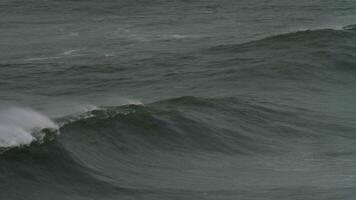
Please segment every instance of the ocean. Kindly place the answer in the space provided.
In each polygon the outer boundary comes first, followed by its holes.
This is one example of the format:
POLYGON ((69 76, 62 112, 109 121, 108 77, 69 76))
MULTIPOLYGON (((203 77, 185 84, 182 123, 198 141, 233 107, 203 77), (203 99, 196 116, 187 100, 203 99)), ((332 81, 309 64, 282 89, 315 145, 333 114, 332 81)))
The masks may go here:
POLYGON ((0 200, 112 200, 116 199, 179 200, 195 199, 210 200, 354 200, 356 196, 356 1, 350 0, 169 0, 0 0, 0 200))

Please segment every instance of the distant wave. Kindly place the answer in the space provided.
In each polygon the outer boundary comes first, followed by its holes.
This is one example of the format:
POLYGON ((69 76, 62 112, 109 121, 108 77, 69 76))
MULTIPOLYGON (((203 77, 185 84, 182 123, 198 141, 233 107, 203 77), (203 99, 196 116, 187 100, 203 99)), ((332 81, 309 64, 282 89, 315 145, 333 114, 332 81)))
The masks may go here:
POLYGON ((356 25, 354 24, 345 26, 340 29, 324 29, 306 30, 276 35, 271 36, 258 40, 246 42, 247 43, 228 45, 220 45, 212 48, 209 50, 233 50, 236 48, 247 48, 251 47, 256 48, 266 46, 273 48, 291 48, 296 47, 293 45, 305 45, 318 47, 320 45, 327 45, 340 42, 345 42, 345 38, 355 37, 356 33, 356 25), (289 43, 291 46, 283 46, 289 43))
MULTIPOLYGON (((232 80, 263 80, 266 85, 266 79, 270 79, 270 81, 281 80, 285 81, 289 83, 294 82, 300 84, 308 83, 307 87, 322 87, 321 83, 325 83, 338 84, 351 79, 345 79, 345 73, 351 72, 356 69, 356 29, 354 25, 350 25, 340 29, 327 29, 307 30, 272 36, 258 40, 237 44, 218 45, 198 53, 203 57, 209 55, 209 60, 215 60, 213 67, 219 66, 219 73, 215 74, 220 76, 226 81, 228 76, 232 80)), ((210 66, 210 63, 205 64, 210 66)))

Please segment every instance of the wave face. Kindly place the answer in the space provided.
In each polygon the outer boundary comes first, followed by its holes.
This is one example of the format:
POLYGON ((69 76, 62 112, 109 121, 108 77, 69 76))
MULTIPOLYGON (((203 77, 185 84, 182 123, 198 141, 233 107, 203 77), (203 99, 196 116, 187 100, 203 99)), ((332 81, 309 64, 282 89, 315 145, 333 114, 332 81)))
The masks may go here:
POLYGON ((287 0, 283 1, 273 0, 262 2, 258 0, 184 1, 115 1, 111 0, 61 1, 47 0, 17 1, 3 0, 0 7, 0 53, 0 199, 25 200, 150 199, 154 200, 187 199, 244 199, 248 200, 353 199, 356 195, 355 157, 356 147, 356 28, 355 24, 356 2, 351 1, 287 0))
MULTIPOLYGON (((6 187, 15 188, 19 184, 24 186, 23 191, 32 191, 40 186, 41 190, 29 198, 39 198, 61 190, 70 191, 70 195, 64 194, 56 194, 55 198, 62 199, 81 198, 83 194, 96 198, 113 198, 120 197, 129 198, 133 195, 138 198, 185 197, 203 198, 208 195, 213 198, 222 197, 226 198, 245 196, 251 184, 273 191, 277 188, 286 189, 295 185, 307 184, 310 189, 300 189, 311 192, 323 192, 331 185, 339 184, 334 177, 340 175, 338 169, 347 169, 354 154, 355 126, 351 121, 333 116, 323 116, 318 112, 291 106, 279 105, 272 102, 262 102, 254 98, 240 97, 218 98, 206 98, 188 96, 160 101, 145 105, 127 105, 116 107, 102 107, 77 115, 58 119, 61 135, 55 140, 50 140, 43 144, 33 143, 28 147, 10 149, 1 155, 2 170, 13 172, 3 174, 2 179, 11 181, 6 183, 6 187), (313 182, 324 174, 329 174, 320 182, 313 182), (343 148, 338 142, 342 140, 343 148), (237 176, 235 180, 229 176, 237 176)), ((15 192, 2 194, 2 198, 17 198, 22 196, 12 196, 15 192)), ((254 198, 263 194, 255 193, 246 195, 254 198)), ((339 189, 341 193, 349 193, 349 189, 339 189)), ((351 189, 353 184, 349 182, 351 189)))

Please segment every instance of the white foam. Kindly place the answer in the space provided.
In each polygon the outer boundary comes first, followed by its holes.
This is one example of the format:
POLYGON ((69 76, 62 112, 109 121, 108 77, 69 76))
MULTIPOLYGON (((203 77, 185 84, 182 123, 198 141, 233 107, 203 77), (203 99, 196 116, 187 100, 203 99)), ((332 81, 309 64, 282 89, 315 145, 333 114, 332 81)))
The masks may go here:
POLYGON ((127 100, 129 105, 144 105, 144 103, 142 103, 142 102, 138 100, 129 99, 127 100))
POLYGON ((159 35, 159 38, 168 39, 178 40, 189 39, 199 38, 199 36, 197 35, 190 35, 174 34, 165 34, 163 35, 159 35))
POLYGON ((30 134, 21 128, 17 127, 9 127, 2 125, 0 125, 0 147, 2 148, 6 148, 18 146, 21 146, 29 144, 35 140, 35 138, 30 134))
POLYGON ((58 126, 54 122, 44 115, 32 110, 20 108, 13 107, 0 111, 0 148, 7 148, 11 147, 27 145, 34 141, 34 140, 43 139, 45 133, 35 133, 36 131, 41 130, 45 128, 58 129, 58 126))
POLYGON ((47 60, 55 59, 59 59, 63 58, 58 56, 54 56, 52 57, 39 57, 33 58, 25 59, 25 61, 40 61, 47 60))
POLYGON ((75 49, 71 49, 73 50, 68 50, 62 53, 65 55, 69 55, 74 54, 72 53, 79 51, 75 49))

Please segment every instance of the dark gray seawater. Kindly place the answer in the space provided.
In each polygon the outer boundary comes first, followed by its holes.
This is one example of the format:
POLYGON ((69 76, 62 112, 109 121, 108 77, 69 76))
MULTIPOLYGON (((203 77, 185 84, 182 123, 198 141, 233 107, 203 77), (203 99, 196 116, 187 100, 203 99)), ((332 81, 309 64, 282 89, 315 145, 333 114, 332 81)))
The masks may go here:
POLYGON ((0 0, 0 200, 47 200, 176 199, 308 200, 351 200, 356 198, 356 2, 352 0, 173 0, 0 0))

